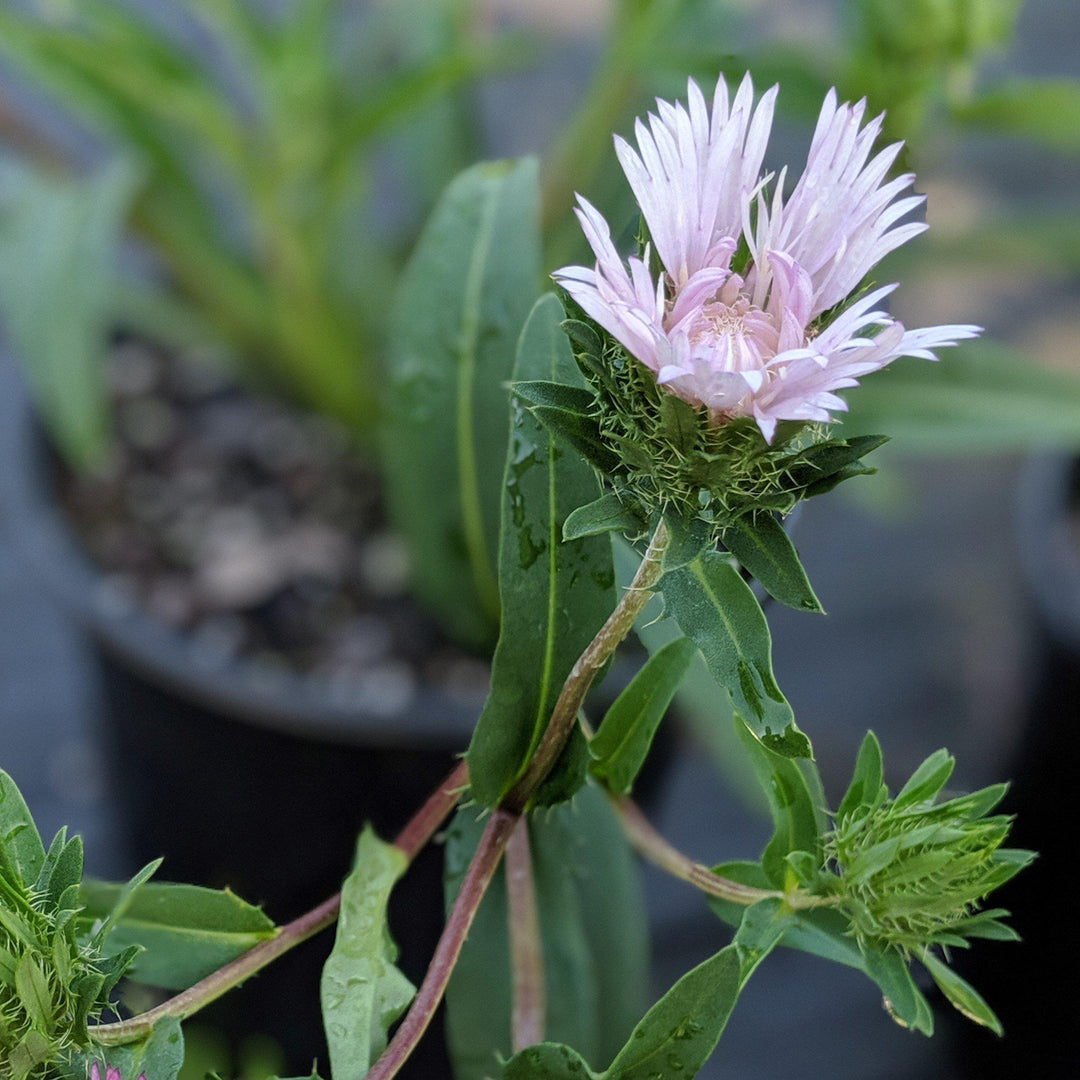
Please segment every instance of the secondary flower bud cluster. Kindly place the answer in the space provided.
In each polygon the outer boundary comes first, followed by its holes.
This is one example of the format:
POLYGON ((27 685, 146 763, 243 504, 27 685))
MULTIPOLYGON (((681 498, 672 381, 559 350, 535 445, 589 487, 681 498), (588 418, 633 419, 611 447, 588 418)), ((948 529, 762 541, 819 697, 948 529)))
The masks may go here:
POLYGON ((98 942, 79 932, 79 878, 81 874, 81 840, 67 840, 63 831, 52 845, 41 873, 32 886, 21 879, 15 864, 0 850, 0 1076, 7 1080, 28 1080, 46 1075, 45 1069, 72 1048, 85 1048, 89 1043, 88 1021, 96 1019, 108 1004, 110 991, 133 957, 131 951, 108 959, 99 953, 98 942))
POLYGON ((1003 784, 937 803, 937 796, 952 771, 953 759, 941 750, 926 761, 894 799, 882 783, 865 785, 859 800, 848 799, 836 816, 834 829, 823 838, 826 860, 839 881, 833 884, 857 939, 867 944, 891 946, 920 957, 929 946, 962 944, 966 936, 1014 936, 996 920, 1003 912, 979 910, 984 899, 1034 858, 1030 852, 1002 847, 1012 824, 1011 816, 990 813, 1007 791, 1003 784))

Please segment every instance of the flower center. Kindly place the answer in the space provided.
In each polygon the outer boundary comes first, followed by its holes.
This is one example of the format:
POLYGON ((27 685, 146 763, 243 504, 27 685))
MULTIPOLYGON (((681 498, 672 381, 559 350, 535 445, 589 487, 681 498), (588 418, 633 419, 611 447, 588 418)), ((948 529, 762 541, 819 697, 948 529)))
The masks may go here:
POLYGON ((740 297, 727 305, 717 301, 704 304, 689 329, 689 341, 696 357, 707 361, 714 370, 741 371, 761 368, 777 351, 779 335, 773 317, 766 312, 754 306, 745 297, 740 297))

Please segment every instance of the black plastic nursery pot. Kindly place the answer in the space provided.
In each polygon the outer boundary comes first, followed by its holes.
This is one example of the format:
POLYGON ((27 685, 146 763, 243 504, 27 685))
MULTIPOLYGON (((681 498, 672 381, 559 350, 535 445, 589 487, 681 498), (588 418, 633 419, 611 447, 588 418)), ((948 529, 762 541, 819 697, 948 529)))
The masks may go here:
MULTIPOLYGON (((160 855, 166 859, 159 878, 231 888, 246 899, 263 904, 275 922, 289 921, 336 891, 351 864, 357 834, 366 821, 390 839, 453 766, 467 743, 483 697, 471 689, 455 697, 420 684, 406 697, 371 689, 368 709, 340 700, 326 681, 240 660, 213 660, 189 638, 118 597, 73 537, 52 489, 52 459, 28 404, 22 403, 3 432, 3 494, 8 527, 16 547, 85 630, 100 671, 109 789, 124 824, 126 853, 133 869, 160 855)), ((326 932, 320 940, 300 948, 208 1012, 208 1019, 236 1041, 252 1033, 270 1034, 285 1050, 290 1073, 306 1075, 316 1054, 324 1060, 317 993, 319 974, 332 940, 326 932)), ((390 919, 406 973, 418 983, 442 926, 441 853, 426 850, 394 893, 390 919)), ((449 1074, 437 1032, 409 1072, 431 1078, 449 1074)))
POLYGON ((1078 1056, 1069 1034, 1075 1022, 1076 973, 1080 966, 1080 939, 1072 926, 1073 890, 1070 867, 1075 863, 1076 779, 1080 758, 1076 732, 1080 717, 1080 458, 1045 454, 1030 458, 1022 478, 1018 503, 1017 536, 1030 614, 1032 647, 1024 740, 1011 771, 1013 782, 1002 809, 1017 816, 1009 845, 1037 850, 1040 858, 994 896, 994 904, 1009 909, 1023 943, 1010 947, 1007 958, 994 949, 975 950, 958 965, 996 1010, 1007 1034, 1001 1041, 981 1030, 965 1030, 958 1062, 963 1062, 963 1075, 988 1080, 1015 1080, 1018 1076, 1075 1077, 1078 1056))

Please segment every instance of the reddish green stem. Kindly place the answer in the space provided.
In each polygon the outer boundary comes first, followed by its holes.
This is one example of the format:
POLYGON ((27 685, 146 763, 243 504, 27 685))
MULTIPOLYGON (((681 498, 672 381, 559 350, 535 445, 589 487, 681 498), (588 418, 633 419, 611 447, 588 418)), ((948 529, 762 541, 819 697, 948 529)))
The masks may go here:
POLYGON ((512 1047, 515 1052, 543 1041, 546 1011, 545 973, 539 912, 527 821, 523 819, 513 833, 506 850, 506 874, 512 983, 512 1047))
POLYGON ((366 1080, 387 1080, 396 1075, 424 1034, 441 1000, 479 906, 510 838, 520 819, 518 815, 500 809, 494 812, 485 829, 465 876, 430 965, 414 1001, 386 1049, 367 1075, 366 1080))
MULTIPOLYGON (((149 1034, 155 1024, 168 1017, 186 1018, 218 998, 299 944, 333 923, 338 915, 342 896, 338 893, 295 920, 280 928, 274 936, 262 942, 184 991, 151 1010, 120 1022, 94 1026, 90 1031, 94 1040, 104 1045, 116 1045, 135 1041, 149 1034)), ((467 766, 463 761, 452 772, 399 833, 394 843, 411 861, 428 842, 456 804, 468 781, 467 766)))

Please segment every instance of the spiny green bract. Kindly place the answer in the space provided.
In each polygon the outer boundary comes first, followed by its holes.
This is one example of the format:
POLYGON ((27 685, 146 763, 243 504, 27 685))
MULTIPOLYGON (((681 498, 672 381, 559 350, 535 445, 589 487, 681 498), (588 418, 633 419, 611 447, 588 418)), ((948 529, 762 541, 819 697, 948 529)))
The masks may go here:
POLYGON ((60 830, 50 847, 35 883, 23 882, 13 859, 0 858, 0 1077, 13 1080, 47 1076, 49 1064, 65 1057, 71 1049, 89 1046, 88 1021, 97 1019, 108 1004, 110 992, 137 950, 106 958, 101 955, 98 940, 80 941, 76 931, 82 863, 81 838, 67 839, 66 829, 60 830))
POLYGON ((826 859, 839 880, 838 890, 856 938, 863 943, 898 947, 906 953, 920 954, 930 945, 964 945, 965 935, 982 936, 996 913, 979 912, 980 902, 1033 859, 1031 852, 1002 848, 1013 819, 1005 815, 987 816, 1005 794, 1006 785, 997 785, 938 804, 935 799, 954 768, 954 759, 942 750, 928 758, 894 799, 877 774, 857 776, 858 797, 845 797, 832 830, 823 837, 826 859))
POLYGON ((789 513, 801 499, 823 493, 850 476, 874 472, 859 460, 886 440, 880 435, 847 441, 832 436, 830 425, 796 421, 780 422, 773 442, 768 444, 753 418, 741 417, 716 425, 704 407, 696 407, 660 387, 654 375, 578 309, 566 293, 559 295, 570 317, 564 324, 579 366, 595 396, 589 417, 604 459, 593 460, 625 506, 646 522, 661 517, 690 529, 703 522, 716 539, 725 527, 763 513, 789 513))

